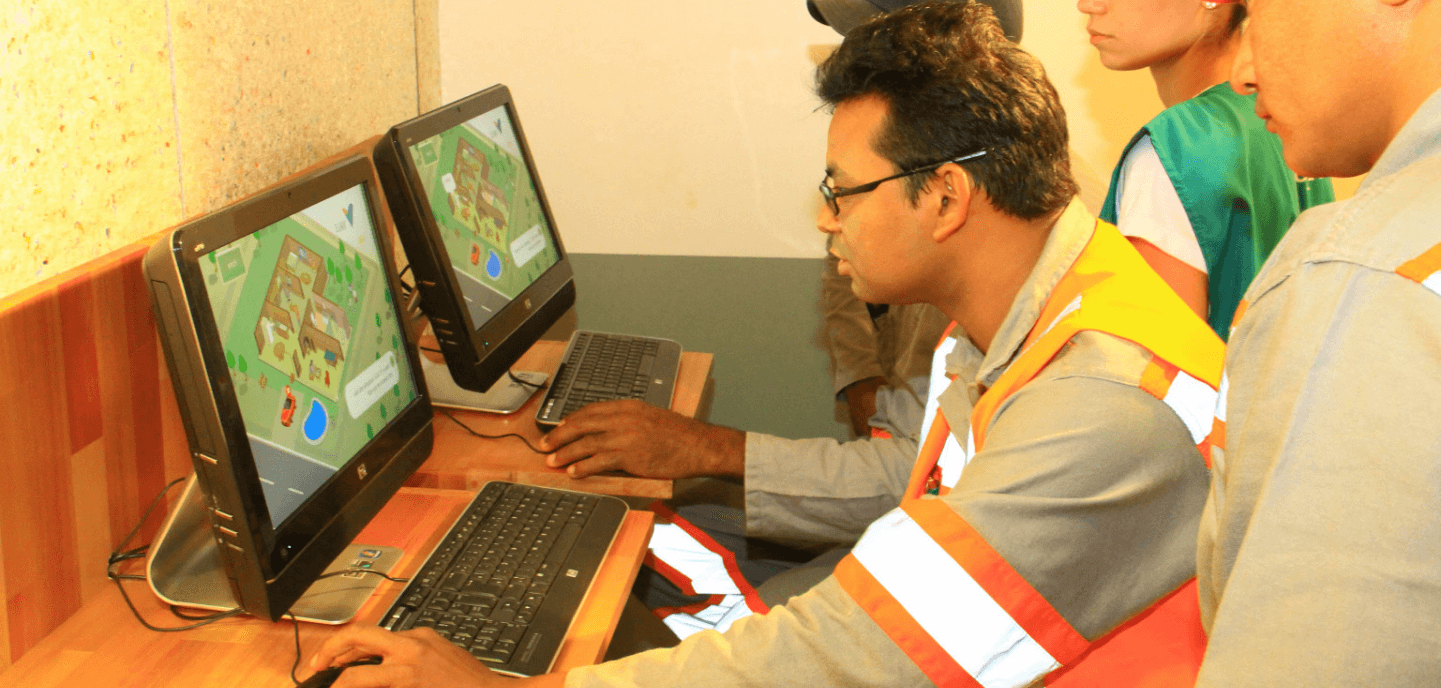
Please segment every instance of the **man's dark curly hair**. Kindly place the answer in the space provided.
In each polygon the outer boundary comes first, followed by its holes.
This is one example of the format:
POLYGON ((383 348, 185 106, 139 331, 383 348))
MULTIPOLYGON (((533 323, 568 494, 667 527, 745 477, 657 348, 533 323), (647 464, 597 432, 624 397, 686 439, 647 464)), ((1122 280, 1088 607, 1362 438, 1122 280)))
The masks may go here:
MULTIPOLYGON (((886 122, 871 144, 876 152, 894 164, 897 172, 984 150, 988 154, 963 164, 998 209, 1020 219, 1037 219, 1067 206, 1079 189, 1071 176, 1066 118, 1057 93, 1038 61, 1007 40, 990 8, 981 2, 925 2, 882 15, 851 31, 838 49, 817 70, 817 93, 829 108, 865 96, 879 96, 890 106, 886 122)), ((904 180, 912 203, 916 202, 933 176, 917 174, 904 180)))

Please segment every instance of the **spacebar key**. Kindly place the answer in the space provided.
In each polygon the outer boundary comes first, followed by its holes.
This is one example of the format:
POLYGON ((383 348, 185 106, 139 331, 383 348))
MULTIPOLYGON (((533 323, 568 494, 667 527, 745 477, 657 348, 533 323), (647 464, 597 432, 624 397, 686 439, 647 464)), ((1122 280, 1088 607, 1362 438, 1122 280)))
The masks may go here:
POLYGON ((575 524, 568 524, 562 529, 552 547, 546 556, 545 562, 549 564, 558 565, 565 560, 582 530, 582 526, 575 524))

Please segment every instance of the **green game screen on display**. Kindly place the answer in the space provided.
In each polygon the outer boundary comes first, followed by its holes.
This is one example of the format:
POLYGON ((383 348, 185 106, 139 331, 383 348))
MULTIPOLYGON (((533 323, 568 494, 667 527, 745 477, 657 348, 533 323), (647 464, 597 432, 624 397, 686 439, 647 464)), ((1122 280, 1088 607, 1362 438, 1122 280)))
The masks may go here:
POLYGON ((560 255, 504 105, 409 147, 409 152, 421 180, 474 327, 480 327, 559 260, 560 255))
POLYGON ((356 186, 212 252, 199 261, 272 522, 278 527, 303 501, 335 473, 418 396, 394 309, 363 187, 356 186))

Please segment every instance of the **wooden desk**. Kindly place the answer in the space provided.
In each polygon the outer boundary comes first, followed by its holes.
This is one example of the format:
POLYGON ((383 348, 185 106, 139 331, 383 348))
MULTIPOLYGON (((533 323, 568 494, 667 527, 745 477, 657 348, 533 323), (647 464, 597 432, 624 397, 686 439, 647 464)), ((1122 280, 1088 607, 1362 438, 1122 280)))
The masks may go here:
MULTIPOLYGON (((294 629, 289 619, 274 623, 241 616, 184 632, 162 633, 146 630, 134 619, 112 583, 89 600, 80 610, 0 676, 0 685, 32 688, 105 686, 109 688, 176 686, 218 688, 290 685, 289 672, 295 657, 294 629)), ((557 659, 557 671, 595 663, 603 657, 642 558, 654 521, 649 511, 631 511, 557 659)), ((474 494, 466 491, 403 488, 357 538, 357 542, 402 547, 406 551, 395 576, 410 577, 474 494)), ((126 588, 141 614, 153 625, 172 626, 186 623, 172 617, 142 581, 126 581, 126 588)), ((322 642, 340 627, 300 623, 301 666, 296 675, 302 679, 310 674, 305 663, 322 642)), ((354 623, 375 624, 403 585, 386 581, 369 600, 354 623)))
MULTIPOLYGON (((672 481, 641 478, 619 474, 594 476, 578 480, 570 478, 564 471, 546 466, 543 459, 515 438, 483 439, 473 436, 438 410, 435 421, 435 445, 431 456, 406 484, 410 486, 477 490, 489 480, 504 480, 624 496, 668 498, 672 495, 672 481)), ((682 355, 672 410, 685 415, 704 418, 708 410, 708 384, 713 354, 686 351, 682 355)), ((503 415, 465 411, 447 411, 476 432, 487 435, 520 434, 534 445, 542 435, 534 421, 536 409, 543 394, 537 393, 516 413, 503 415)), ((518 370, 537 370, 551 374, 557 367, 566 347, 564 342, 542 340, 526 353, 514 367, 518 370)), ((422 352, 433 360, 444 364, 438 354, 422 352)))

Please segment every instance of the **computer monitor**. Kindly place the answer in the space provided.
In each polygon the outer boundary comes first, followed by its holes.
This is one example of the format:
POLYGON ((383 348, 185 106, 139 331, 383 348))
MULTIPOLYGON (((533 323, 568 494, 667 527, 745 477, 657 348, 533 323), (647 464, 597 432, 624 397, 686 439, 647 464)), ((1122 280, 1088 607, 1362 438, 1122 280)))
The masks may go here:
POLYGON ((429 318, 453 381, 463 389, 484 393, 575 303, 575 289, 571 270, 507 87, 497 85, 391 128, 374 149, 374 158, 396 227, 421 297, 421 307, 429 318))
POLYGON ((373 200, 376 184, 371 160, 357 155, 174 229, 147 253, 143 265, 195 470, 194 479, 152 550, 148 576, 156 593, 169 602, 209 608, 241 607, 251 615, 274 620, 284 615, 428 456, 432 445, 432 412, 411 333, 397 297, 399 287, 388 238, 373 200))

